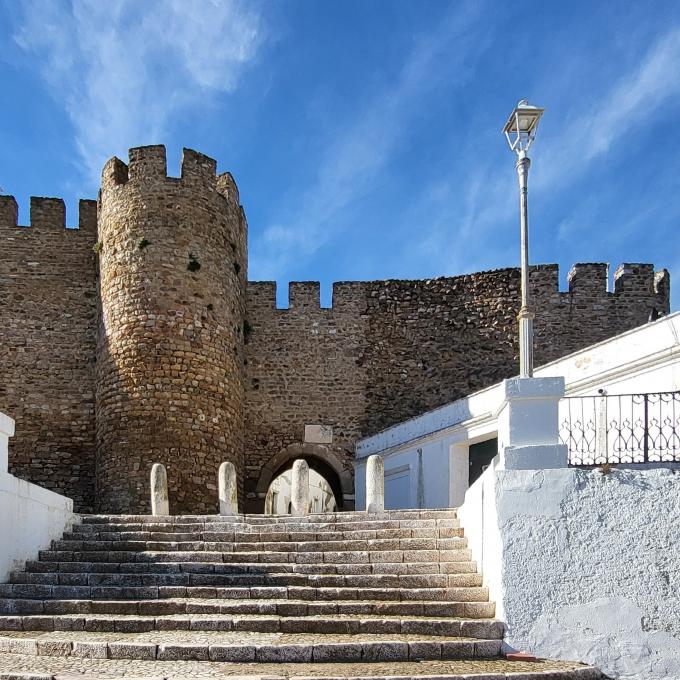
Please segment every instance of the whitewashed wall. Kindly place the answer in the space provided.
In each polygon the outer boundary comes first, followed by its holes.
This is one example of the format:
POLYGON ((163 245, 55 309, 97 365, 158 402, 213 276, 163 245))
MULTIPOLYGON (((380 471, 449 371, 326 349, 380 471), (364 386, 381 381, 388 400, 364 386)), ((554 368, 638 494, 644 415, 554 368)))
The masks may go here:
POLYGON ((498 605, 497 616, 507 623, 506 643, 509 648, 529 650, 540 656, 577 660, 595 665, 611 677, 639 680, 677 680, 680 671, 680 471, 664 469, 616 470, 604 476, 599 470, 563 469, 534 471, 488 470, 472 488, 461 513, 472 551, 483 567, 485 578, 498 605))
MULTIPOLYGON (((364 508, 364 470, 366 457, 379 452, 384 458, 386 477, 393 470, 407 468, 411 477, 406 485, 410 493, 391 494, 396 504, 387 507, 458 507, 463 503, 468 486, 468 445, 495 437, 497 432, 496 414, 502 402, 501 385, 495 385, 467 397, 396 425, 357 443, 355 480, 358 510, 364 508), (418 449, 422 450, 422 464, 418 464, 418 449)), ((536 377, 564 376, 567 396, 594 395, 603 387, 610 394, 680 390, 680 313, 676 313, 538 368, 535 372, 536 377)), ((390 498, 389 482, 386 486, 386 504, 390 498)))
POLYGON ((16 477, 7 472, 7 454, 8 440, 14 433, 14 421, 0 412, 0 582, 7 581, 10 571, 22 568, 25 560, 37 558, 39 550, 48 548, 52 540, 60 538, 65 530, 70 527, 74 519, 72 500, 16 477))

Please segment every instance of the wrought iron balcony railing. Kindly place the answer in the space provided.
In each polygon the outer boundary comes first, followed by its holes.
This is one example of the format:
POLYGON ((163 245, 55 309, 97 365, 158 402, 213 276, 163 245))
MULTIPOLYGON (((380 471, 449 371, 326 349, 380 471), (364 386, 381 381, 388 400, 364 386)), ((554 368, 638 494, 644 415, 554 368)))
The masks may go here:
POLYGON ((650 393, 609 395, 603 392, 596 396, 568 397, 561 400, 559 408, 560 437, 563 444, 568 446, 570 466, 593 466, 605 464, 625 464, 667 462, 680 462, 680 391, 650 393))

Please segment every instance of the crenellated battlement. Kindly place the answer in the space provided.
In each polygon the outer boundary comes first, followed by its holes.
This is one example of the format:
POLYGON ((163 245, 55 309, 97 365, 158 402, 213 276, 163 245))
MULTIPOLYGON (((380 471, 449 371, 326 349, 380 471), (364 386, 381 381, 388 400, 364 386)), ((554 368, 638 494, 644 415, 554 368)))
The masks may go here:
POLYGON ((0 199, 0 230, 10 231, 15 230, 35 230, 36 234, 50 232, 63 231, 71 234, 96 235, 97 229, 97 201, 83 199, 79 200, 78 221, 77 228, 67 227, 66 222, 66 209, 63 199, 50 197, 30 197, 30 218, 29 225, 18 225, 18 205, 16 200, 13 196, 3 195, 0 199))
POLYGON ((190 186, 205 186, 213 188, 233 203, 239 204, 238 190, 232 175, 227 172, 217 175, 217 161, 209 156, 188 148, 183 149, 180 167, 180 177, 168 176, 166 148, 164 145, 151 145, 147 146, 129 148, 127 164, 117 157, 111 158, 105 165, 102 172, 102 186, 133 184, 148 182, 158 182, 181 183, 190 186))
POLYGON ((569 288, 569 293, 577 295, 584 294, 601 293, 608 290, 608 277, 609 267, 608 263, 579 263, 572 266, 567 275, 567 279, 569 288))
MULTIPOLYGON (((398 291, 422 294, 430 297, 440 295, 443 301, 457 295, 466 296, 472 293, 480 295, 518 293, 520 272, 518 268, 504 268, 451 277, 441 277, 419 280, 396 279, 348 282, 334 282, 332 290, 332 305, 326 309, 320 305, 320 283, 315 281, 290 282, 288 288, 288 307, 277 307, 277 284, 273 281, 248 283, 249 310, 269 310, 307 312, 335 310, 353 305, 371 298, 374 305, 398 291)), ((619 265, 614 275, 614 291, 608 291, 609 263, 576 263, 567 274, 568 291, 559 291, 559 268, 557 264, 535 265, 530 268, 530 285, 534 296, 553 297, 566 303, 583 298, 599 298, 602 302, 622 296, 640 295, 655 303, 661 313, 667 313, 670 289, 670 276, 666 268, 655 272, 652 264, 626 263, 619 265)))

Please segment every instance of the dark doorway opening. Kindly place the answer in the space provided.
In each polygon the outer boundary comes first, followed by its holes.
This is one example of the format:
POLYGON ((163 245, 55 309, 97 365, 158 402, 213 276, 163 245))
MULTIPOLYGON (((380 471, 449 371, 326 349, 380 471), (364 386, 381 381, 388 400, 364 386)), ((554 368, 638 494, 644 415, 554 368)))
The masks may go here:
POLYGON ((496 437, 495 438, 469 445, 469 477, 468 486, 471 486, 481 475, 484 472, 498 452, 498 441, 496 437))

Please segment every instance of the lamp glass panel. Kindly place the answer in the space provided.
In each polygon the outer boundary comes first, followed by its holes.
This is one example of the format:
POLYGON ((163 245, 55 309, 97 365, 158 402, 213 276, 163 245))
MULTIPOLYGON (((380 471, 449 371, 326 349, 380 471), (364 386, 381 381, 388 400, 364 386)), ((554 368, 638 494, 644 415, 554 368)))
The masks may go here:
POLYGON ((520 130, 524 132, 528 132, 532 130, 538 120, 538 116, 535 114, 519 114, 519 124, 520 130))

